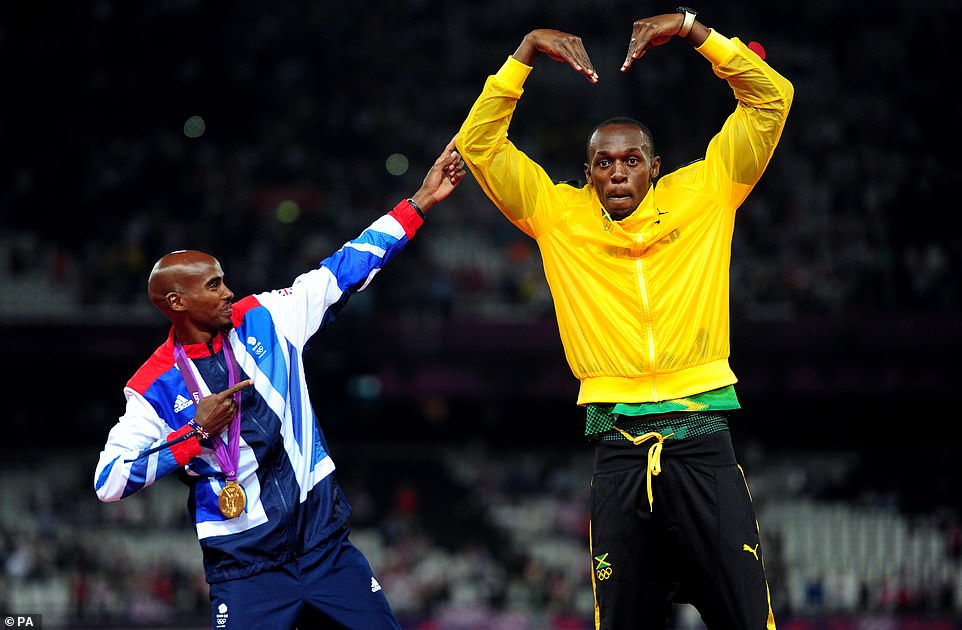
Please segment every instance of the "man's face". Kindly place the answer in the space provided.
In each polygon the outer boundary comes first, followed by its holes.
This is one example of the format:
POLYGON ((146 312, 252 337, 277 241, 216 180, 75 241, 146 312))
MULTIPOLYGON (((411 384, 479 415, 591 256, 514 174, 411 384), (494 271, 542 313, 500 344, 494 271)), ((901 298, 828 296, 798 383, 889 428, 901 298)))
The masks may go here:
POLYGON ((224 282, 224 274, 218 260, 208 256, 198 256, 180 269, 182 275, 179 280, 181 304, 188 319, 194 328, 211 333, 231 329, 232 302, 234 294, 224 282))
POLYGON ((598 129, 590 139, 588 149, 588 162, 585 166, 586 179, 594 188, 599 200, 612 219, 621 220, 628 216, 638 207, 651 185, 651 178, 656 177, 660 166, 660 157, 654 156, 652 148, 642 130, 631 124, 613 124, 598 129))

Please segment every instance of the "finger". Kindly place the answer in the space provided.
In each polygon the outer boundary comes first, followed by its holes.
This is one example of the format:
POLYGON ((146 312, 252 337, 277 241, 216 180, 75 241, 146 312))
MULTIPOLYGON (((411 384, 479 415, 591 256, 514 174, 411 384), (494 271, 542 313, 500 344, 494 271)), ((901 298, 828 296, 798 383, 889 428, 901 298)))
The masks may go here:
POLYGON ((623 68, 626 69, 632 65, 632 63, 644 55, 645 49, 650 41, 651 33, 648 23, 646 23, 641 25, 636 24, 633 30, 631 39, 629 43, 628 52, 623 68))
POLYGON ((626 58, 622 66, 622 70, 629 68, 634 60, 634 54, 636 47, 637 41, 637 37, 632 37, 629 43, 628 49, 627 53, 626 58))
POLYGON ((621 70, 625 71, 631 67, 633 63, 643 55, 643 51, 636 51, 636 52, 629 54, 622 66, 621 70))
POLYGON ((456 142, 457 134, 451 138, 437 159, 435 164, 440 165, 446 165, 451 163, 456 153, 456 142))
POLYGON ((590 83, 596 83, 598 80, 598 76, 596 72, 590 67, 590 63, 586 66, 577 63, 573 62, 569 62, 572 67, 580 73, 584 75, 590 83))
POLYGON ((573 47, 568 53, 567 57, 569 63, 573 68, 586 76, 590 82, 595 82, 598 80, 598 76, 586 51, 583 47, 573 47))
POLYGON ((231 396, 235 393, 252 385, 254 381, 251 379, 247 379, 240 382, 229 388, 223 392, 226 396, 231 396))
POLYGON ((442 169, 450 169, 457 162, 458 158, 457 154, 453 152, 447 152, 441 154, 434 165, 442 169))
POLYGON ((622 71, 626 70, 636 61, 645 55, 647 43, 643 44, 637 44, 627 57, 622 67, 622 71))
POLYGON ((455 134, 448 143, 444 149, 444 153, 450 153, 456 149, 457 134, 455 134))

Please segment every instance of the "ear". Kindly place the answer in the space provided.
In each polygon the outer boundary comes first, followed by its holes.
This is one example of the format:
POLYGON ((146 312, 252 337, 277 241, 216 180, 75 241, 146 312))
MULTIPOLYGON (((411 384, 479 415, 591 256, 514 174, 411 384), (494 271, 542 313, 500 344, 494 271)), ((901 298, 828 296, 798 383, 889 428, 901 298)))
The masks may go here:
POLYGON ((586 163, 584 164, 585 180, 588 185, 593 185, 591 174, 590 165, 586 163))
POLYGON ((660 156, 655 156, 652 161, 651 166, 649 170, 649 179, 656 178, 659 174, 661 162, 660 156))
POLYGON ((183 311, 186 310, 186 306, 183 301, 182 297, 179 292, 173 291, 166 294, 165 298, 165 302, 169 310, 173 312, 183 311))

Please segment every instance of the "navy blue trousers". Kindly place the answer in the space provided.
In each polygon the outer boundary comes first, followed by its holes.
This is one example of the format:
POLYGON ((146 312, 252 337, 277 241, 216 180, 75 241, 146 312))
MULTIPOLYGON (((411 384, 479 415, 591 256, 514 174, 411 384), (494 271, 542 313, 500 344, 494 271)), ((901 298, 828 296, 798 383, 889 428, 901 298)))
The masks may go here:
POLYGON ((246 578, 210 584, 212 630, 270 629, 275 630, 340 629, 401 630, 364 554, 348 540, 349 531, 345 529, 328 540, 326 544, 279 568, 263 572, 246 578))

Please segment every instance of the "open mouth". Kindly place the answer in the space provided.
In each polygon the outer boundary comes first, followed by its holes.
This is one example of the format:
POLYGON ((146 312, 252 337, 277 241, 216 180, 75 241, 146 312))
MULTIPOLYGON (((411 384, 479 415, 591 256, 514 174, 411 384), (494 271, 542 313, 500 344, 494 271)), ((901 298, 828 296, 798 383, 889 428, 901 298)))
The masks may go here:
POLYGON ((614 194, 609 194, 605 197, 610 201, 608 202, 623 203, 632 200, 632 195, 625 193, 612 193, 614 194))

